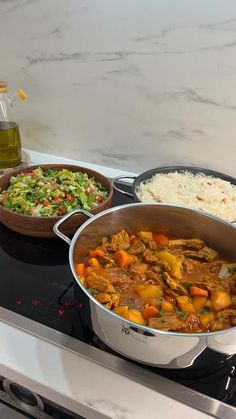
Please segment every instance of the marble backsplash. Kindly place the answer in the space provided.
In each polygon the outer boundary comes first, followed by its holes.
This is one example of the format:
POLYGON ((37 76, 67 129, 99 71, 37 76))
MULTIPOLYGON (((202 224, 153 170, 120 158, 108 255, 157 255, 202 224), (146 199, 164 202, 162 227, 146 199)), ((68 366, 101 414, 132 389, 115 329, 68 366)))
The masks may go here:
POLYGON ((236 175, 235 163, 236 141, 236 0, 20 0, 0 0, 0 79, 7 79, 12 92, 18 87, 25 88, 29 99, 17 107, 16 111, 20 123, 24 147, 36 150, 121 169, 139 172, 151 168, 172 163, 200 165, 236 175))

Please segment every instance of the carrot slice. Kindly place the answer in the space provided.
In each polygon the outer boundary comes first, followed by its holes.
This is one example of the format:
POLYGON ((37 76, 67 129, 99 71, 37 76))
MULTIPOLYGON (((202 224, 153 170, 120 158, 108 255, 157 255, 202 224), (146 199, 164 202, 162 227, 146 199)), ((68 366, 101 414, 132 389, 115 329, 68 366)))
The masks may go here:
POLYGON ((197 296, 208 297, 208 291, 206 290, 204 290, 200 288, 194 286, 190 288, 190 295, 193 296, 197 296))
POLYGON ((150 307, 146 307, 142 312, 142 317, 143 315, 144 319, 148 319, 154 317, 156 317, 158 312, 156 308, 157 307, 152 306, 148 306, 150 307))
POLYGON ((94 250, 90 250, 90 252, 89 253, 92 258, 96 258, 98 256, 104 256, 105 254, 105 253, 102 249, 98 248, 94 250))
POLYGON ((75 268, 77 275, 82 277, 84 275, 85 271, 85 265, 82 263, 78 263, 80 264, 76 264, 75 267, 75 268))
POLYGON ((114 256, 115 262, 116 262, 118 266, 123 268, 126 267, 131 264, 134 260, 133 256, 126 252, 127 251, 121 250, 119 251, 117 251, 114 256))
POLYGON ((168 237, 162 234, 153 233, 153 239, 156 243, 157 245, 166 246, 167 246, 169 241, 168 237))

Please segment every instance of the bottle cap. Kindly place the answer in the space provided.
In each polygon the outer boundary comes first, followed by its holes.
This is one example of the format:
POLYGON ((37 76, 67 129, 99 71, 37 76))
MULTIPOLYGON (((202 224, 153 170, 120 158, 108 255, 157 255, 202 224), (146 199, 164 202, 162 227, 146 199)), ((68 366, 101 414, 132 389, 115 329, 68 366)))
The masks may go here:
POLYGON ((5 81, 0 81, 0 93, 7 92, 8 88, 7 86, 7 82, 5 81))
POLYGON ((17 95, 19 98, 19 99, 23 101, 24 100, 28 97, 27 96, 24 90, 22 89, 18 89, 17 91, 17 95))

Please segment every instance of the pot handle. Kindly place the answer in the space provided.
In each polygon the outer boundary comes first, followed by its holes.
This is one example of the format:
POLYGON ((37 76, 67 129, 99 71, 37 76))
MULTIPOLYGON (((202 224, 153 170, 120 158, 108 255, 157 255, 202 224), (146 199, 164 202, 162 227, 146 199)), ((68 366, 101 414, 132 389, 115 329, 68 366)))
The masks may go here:
POLYGON ((131 179, 135 180, 137 178, 134 176, 118 176, 114 178, 112 182, 113 182, 113 185, 114 189, 120 193, 121 193, 126 196, 131 197, 133 200, 134 198, 133 194, 130 193, 126 191, 124 191, 116 186, 115 183, 116 182, 121 179, 131 179))
POLYGON ((54 233, 70 245, 71 243, 71 239, 64 234, 59 230, 59 226, 72 216, 76 214, 82 214, 88 217, 89 218, 93 217, 94 215, 84 210, 76 209, 73 211, 72 211, 64 216, 57 222, 54 224, 53 229, 54 233))

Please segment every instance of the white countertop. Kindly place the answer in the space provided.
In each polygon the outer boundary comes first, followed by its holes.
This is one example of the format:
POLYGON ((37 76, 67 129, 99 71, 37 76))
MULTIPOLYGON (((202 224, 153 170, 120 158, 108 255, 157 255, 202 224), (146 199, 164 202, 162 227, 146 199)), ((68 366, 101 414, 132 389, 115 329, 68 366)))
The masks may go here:
POLYGON ((117 176, 136 176, 137 174, 132 172, 120 170, 100 165, 85 162, 77 160, 74 160, 53 155, 49 154, 42 153, 30 150, 25 150, 30 156, 30 163, 33 164, 41 164, 45 163, 54 164, 73 164, 92 169, 101 173, 105 176, 111 178, 113 178, 117 176))
MULTIPOLYGON (((160 417, 165 419, 170 418, 180 419, 184 418, 199 419, 210 418, 210 416, 181 403, 130 379, 85 358, 73 352, 52 344, 44 339, 28 333, 4 322, 0 322, 0 374, 63 406, 76 412, 89 419, 104 418, 127 419, 139 419, 160 417)), ((126 173, 100 166, 88 165, 84 162, 77 162, 35 152, 30 152, 31 163, 52 163, 56 162, 73 163, 92 168, 101 172, 110 177, 126 173)))

